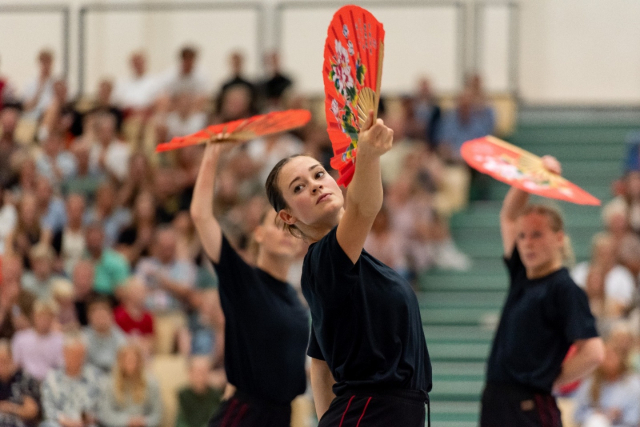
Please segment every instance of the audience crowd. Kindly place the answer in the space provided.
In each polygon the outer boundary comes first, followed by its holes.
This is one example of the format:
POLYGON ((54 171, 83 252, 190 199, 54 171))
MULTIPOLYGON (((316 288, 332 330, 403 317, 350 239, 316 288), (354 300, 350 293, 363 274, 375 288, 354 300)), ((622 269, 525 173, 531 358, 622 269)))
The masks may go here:
MULTIPOLYGON (((296 94, 294 81, 281 70, 277 53, 266 56, 263 81, 252 80, 245 74, 242 53, 230 54, 228 78, 214 94, 207 93, 207 75, 198 65, 198 49, 188 46, 178 51, 176 67, 160 75, 150 75, 144 51, 130 54, 131 75, 100 82, 94 96, 71 98, 65 80, 53 75, 54 55, 45 49, 37 56, 37 76, 23 89, 13 87, 10 78, 0 77, 0 425, 10 427, 41 425, 68 427, 155 427, 161 425, 162 411, 159 382, 146 369, 160 355, 179 354, 188 359, 189 385, 178 392, 176 427, 204 427, 222 397, 224 357, 224 320, 219 303, 215 271, 203 251, 188 212, 203 147, 195 146, 156 155, 155 145, 214 124, 276 110, 301 107, 320 112, 317 103, 296 94)), ((493 133, 496 117, 484 94, 479 76, 471 76, 450 111, 441 108, 428 80, 419 80, 415 92, 396 99, 382 99, 380 114, 395 133, 394 149, 381 160, 386 200, 364 247, 412 281, 429 268, 467 270, 471 260, 456 248, 447 225, 451 215, 466 206, 473 185, 482 199, 482 183, 465 165, 458 152, 463 141, 493 133)), ((636 344, 640 333, 639 282, 640 272, 640 171, 637 146, 630 148, 626 172, 614 186, 616 197, 603 208, 603 230, 593 238, 592 258, 571 271, 576 282, 584 288, 607 344, 607 361, 575 390, 575 421, 584 426, 638 426, 640 422, 640 353, 636 344)), ((259 139, 231 149, 221 164, 216 192, 216 215, 229 239, 247 260, 252 261, 251 234, 267 204, 264 198, 264 179, 277 160, 295 153, 310 153, 328 166, 332 151, 323 116, 316 115, 308 125, 292 132, 259 139)), ((298 286, 303 252, 289 280, 298 286)))

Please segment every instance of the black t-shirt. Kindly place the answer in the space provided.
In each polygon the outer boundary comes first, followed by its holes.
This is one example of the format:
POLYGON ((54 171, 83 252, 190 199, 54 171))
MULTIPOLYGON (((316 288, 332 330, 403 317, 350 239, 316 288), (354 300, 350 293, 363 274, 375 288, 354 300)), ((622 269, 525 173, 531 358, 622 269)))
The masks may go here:
POLYGON ((428 392, 432 386, 431 364, 424 336, 418 301, 409 283, 391 268, 382 263, 363 250, 355 266, 339 244, 336 237, 337 227, 319 241, 311 245, 304 261, 302 276, 302 291, 311 309, 312 329, 308 352, 309 356, 326 361, 336 381, 334 392, 338 394, 348 388, 362 387, 417 390, 428 392))
POLYGON ((214 265, 218 276, 221 305, 225 316, 225 368, 228 379, 238 390, 263 400, 280 403, 288 403, 306 391, 305 354, 309 333, 309 320, 307 311, 298 297, 296 291, 288 284, 276 279, 260 269, 252 267, 243 261, 224 236, 221 248, 220 262, 214 265))
POLYGON ((510 288, 495 337, 487 369, 487 381, 521 385, 549 393, 555 380, 561 371, 561 366, 569 348, 573 342, 598 336, 586 294, 572 280, 567 269, 562 268, 544 277, 531 280, 527 279, 525 268, 516 247, 510 259, 505 259, 510 278, 510 288))

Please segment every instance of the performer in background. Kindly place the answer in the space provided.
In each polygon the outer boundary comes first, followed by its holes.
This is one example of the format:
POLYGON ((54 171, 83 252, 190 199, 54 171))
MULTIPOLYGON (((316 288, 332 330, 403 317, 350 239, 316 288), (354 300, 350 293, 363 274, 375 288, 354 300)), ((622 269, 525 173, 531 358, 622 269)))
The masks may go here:
POLYGON ((372 111, 359 134, 356 168, 345 199, 336 182, 314 158, 303 156, 286 157, 276 165, 267 179, 266 188, 270 202, 291 233, 311 243, 303 264, 302 289, 311 311, 312 327, 308 355, 312 357, 311 380, 320 427, 353 427, 386 426, 423 427, 425 422, 425 406, 432 383, 430 361, 424 336, 417 298, 408 282, 392 269, 375 259, 362 248, 382 203, 383 193, 380 171, 380 157, 392 147, 393 132, 379 120, 374 124, 372 111))
MULTIPOLYGON (((500 215, 500 222, 504 251, 504 259, 510 278, 509 290, 491 352, 487 370, 487 381, 482 398, 481 427, 526 426, 558 427, 562 425, 559 410, 551 393, 559 387, 586 376, 602 362, 604 355, 604 346, 597 333, 586 295, 573 281, 563 263, 567 250, 562 218, 558 211, 545 205, 528 205, 529 194, 512 186, 505 198, 500 215), (574 343, 578 350, 572 357, 563 362, 569 348, 574 343)), ((542 160, 546 170, 560 174, 560 165, 555 158, 546 155, 542 160)))
POLYGON ((190 211, 205 251, 214 264, 219 280, 220 299, 225 318, 225 372, 234 392, 209 423, 210 427, 290 427, 291 401, 306 390, 305 354, 309 333, 308 315, 292 286, 285 282, 289 268, 301 248, 300 243, 276 223, 276 212, 269 209, 254 233, 254 239, 257 244, 257 256, 256 267, 248 265, 229 244, 213 214, 215 179, 222 148, 221 143, 208 143, 196 182, 190 211))

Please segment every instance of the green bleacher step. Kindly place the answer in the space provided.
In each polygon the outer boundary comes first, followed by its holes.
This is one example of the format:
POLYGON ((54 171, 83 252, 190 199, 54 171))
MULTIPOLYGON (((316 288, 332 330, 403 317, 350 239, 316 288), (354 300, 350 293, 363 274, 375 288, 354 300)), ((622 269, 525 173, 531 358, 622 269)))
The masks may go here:
POLYGON ((423 295, 419 296, 419 303, 421 308, 493 308, 491 309, 499 308, 503 305, 506 293, 501 291, 487 292, 466 292, 444 291, 431 292, 427 295, 423 295))
POLYGON ((488 343, 493 339, 494 331, 492 325, 444 325, 430 324, 423 327, 425 337, 428 343, 488 343))
POLYGON ((478 401, 484 385, 484 381, 448 381, 440 382, 434 381, 432 391, 430 395, 431 402, 442 401, 478 401))
MULTIPOLYGON (((507 289, 507 275, 503 272, 493 274, 489 274, 467 277, 463 276, 461 277, 453 275, 451 276, 429 276, 427 272, 421 276, 419 281, 420 287, 423 291, 457 291, 462 290, 473 291, 477 290, 492 291, 503 291, 507 289)), ((500 256, 502 251, 498 251, 496 257, 500 256)))
POLYGON ((429 354, 432 361, 449 361, 482 362, 486 360, 490 350, 490 343, 477 344, 473 343, 444 344, 440 343, 432 343, 428 345, 429 354))

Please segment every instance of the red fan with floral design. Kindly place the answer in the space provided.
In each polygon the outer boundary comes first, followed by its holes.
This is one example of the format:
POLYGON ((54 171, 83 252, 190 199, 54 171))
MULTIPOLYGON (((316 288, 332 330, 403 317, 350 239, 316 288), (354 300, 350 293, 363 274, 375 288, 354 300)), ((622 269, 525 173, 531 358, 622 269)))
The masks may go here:
POLYGON ((171 141, 157 145, 156 152, 161 152, 198 144, 205 143, 209 141, 218 142, 244 142, 259 137, 282 132, 297 128, 303 126, 308 123, 311 117, 311 113, 306 110, 287 110, 273 112, 263 115, 259 115, 248 118, 210 126, 193 134, 182 137, 175 137, 171 141))
POLYGON ((461 154, 463 158, 471 167, 500 181, 528 192, 537 195, 583 205, 601 205, 600 200, 590 194, 561 176, 547 170, 543 165, 541 158, 527 151, 492 136, 487 136, 465 142, 461 148, 461 154))
POLYGON ((325 92, 325 109, 329 136, 331 140, 334 153, 331 163, 332 167, 339 171, 340 176, 337 182, 341 185, 348 186, 355 171, 354 162, 357 152, 358 134, 367 117, 369 111, 373 109, 375 118, 378 109, 384 50, 384 38, 385 32, 381 23, 368 11, 358 6, 344 6, 336 12, 329 27, 324 52, 323 76, 325 92))

